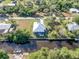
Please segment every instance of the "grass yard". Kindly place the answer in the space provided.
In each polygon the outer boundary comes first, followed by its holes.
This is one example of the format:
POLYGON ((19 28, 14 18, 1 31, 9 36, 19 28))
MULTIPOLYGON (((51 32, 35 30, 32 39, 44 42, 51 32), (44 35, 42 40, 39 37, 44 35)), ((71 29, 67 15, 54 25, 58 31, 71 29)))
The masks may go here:
POLYGON ((30 20, 17 20, 16 22, 18 26, 17 25, 17 29, 25 29, 30 32, 30 34, 34 35, 33 34, 32 32, 33 24, 36 20, 32 19, 28 19, 30 20))

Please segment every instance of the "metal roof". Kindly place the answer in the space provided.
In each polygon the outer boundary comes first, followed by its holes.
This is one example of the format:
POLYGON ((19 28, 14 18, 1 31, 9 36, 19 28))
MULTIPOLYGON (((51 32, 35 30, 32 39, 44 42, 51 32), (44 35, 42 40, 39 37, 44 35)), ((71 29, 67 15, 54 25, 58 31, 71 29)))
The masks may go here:
POLYGON ((33 27, 33 32, 45 32, 45 28, 44 25, 38 22, 34 22, 33 27))
POLYGON ((11 26, 11 24, 0 23, 0 29, 9 29, 11 26))

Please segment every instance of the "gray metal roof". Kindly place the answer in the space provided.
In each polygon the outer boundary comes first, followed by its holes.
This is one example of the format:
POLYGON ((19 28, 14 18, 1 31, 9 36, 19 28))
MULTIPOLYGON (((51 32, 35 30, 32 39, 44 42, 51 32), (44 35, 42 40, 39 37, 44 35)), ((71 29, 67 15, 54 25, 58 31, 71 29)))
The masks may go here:
POLYGON ((45 28, 43 24, 36 22, 34 22, 33 27, 33 32, 45 32, 45 28))

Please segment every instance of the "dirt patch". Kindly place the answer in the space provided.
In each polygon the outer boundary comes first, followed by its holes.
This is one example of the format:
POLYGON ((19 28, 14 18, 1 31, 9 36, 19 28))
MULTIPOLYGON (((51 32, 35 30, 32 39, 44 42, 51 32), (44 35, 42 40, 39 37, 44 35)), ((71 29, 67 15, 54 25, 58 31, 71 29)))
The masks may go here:
POLYGON ((36 21, 34 20, 18 20, 16 21, 18 26, 17 25, 17 29, 25 29, 31 33, 32 33, 33 23, 36 21))
POLYGON ((29 21, 25 21, 21 20, 17 22, 18 26, 18 28, 24 29, 28 29, 30 27, 29 24, 30 26, 29 21))

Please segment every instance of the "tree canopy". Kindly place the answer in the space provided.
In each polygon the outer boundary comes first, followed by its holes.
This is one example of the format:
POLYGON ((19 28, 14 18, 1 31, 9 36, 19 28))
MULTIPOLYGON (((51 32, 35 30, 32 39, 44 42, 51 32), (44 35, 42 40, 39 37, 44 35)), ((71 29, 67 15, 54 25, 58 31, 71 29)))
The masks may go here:
POLYGON ((25 1, 27 0, 21 0, 23 1, 18 0, 18 4, 17 2, 16 6, 12 7, 6 7, 5 9, 5 7, 1 10, 4 10, 0 12, 4 12, 3 11, 8 13, 12 13, 17 12, 15 13, 19 15, 20 16, 24 15, 23 16, 25 15, 26 16, 30 15, 28 16, 34 15, 35 12, 43 12, 45 10, 49 10, 48 13, 55 11, 55 12, 62 11, 68 11, 69 9, 74 7, 75 8, 79 8, 79 1, 77 0, 29 0, 25 1), (21 4, 21 2, 22 2, 22 3, 21 4))
POLYGON ((28 31, 24 30, 17 30, 16 32, 10 33, 7 37, 7 39, 16 43, 26 43, 27 42, 30 37, 31 39, 31 36, 28 31))
POLYGON ((5 51, 1 50, 0 51, 0 59, 9 59, 9 57, 5 51))

